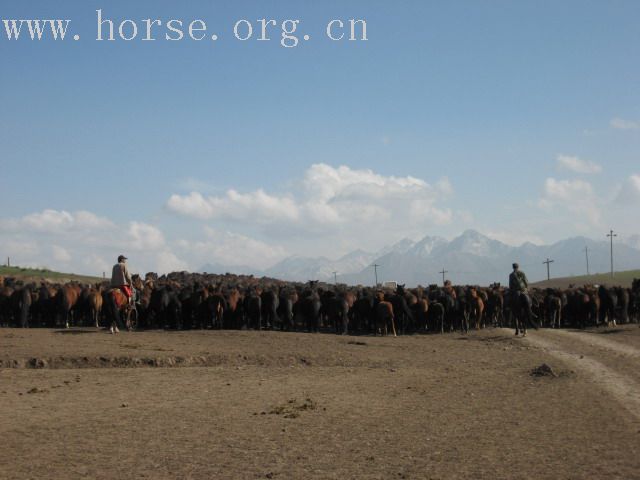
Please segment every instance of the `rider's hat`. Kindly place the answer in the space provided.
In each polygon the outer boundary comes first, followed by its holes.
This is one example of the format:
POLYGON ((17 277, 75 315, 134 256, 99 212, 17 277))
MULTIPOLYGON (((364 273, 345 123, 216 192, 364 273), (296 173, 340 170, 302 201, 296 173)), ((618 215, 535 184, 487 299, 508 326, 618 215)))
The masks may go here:
POLYGON ((126 259, 128 258, 123 255, 119 255, 118 258, 118 262, 120 262, 124 260, 128 260, 126 259))
POLYGON ((519 268, 519 264, 517 263, 513 263, 512 266, 514 269, 519 268))

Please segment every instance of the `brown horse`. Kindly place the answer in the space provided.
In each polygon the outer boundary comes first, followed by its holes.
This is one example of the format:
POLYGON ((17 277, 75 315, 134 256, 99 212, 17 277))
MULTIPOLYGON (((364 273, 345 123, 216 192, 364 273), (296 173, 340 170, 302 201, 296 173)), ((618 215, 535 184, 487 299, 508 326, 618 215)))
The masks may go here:
POLYGON ((226 298, 227 308, 224 313, 225 317, 225 328, 241 328, 242 315, 241 308, 243 300, 241 293, 237 288, 232 288, 227 293, 226 298))
POLYGON ((109 320, 110 333, 119 333, 120 329, 125 327, 129 330, 134 329, 137 323, 137 313, 135 307, 129 303, 129 299, 120 288, 109 288, 103 295, 104 304, 107 308, 107 312, 109 320), (121 322, 123 317, 125 318, 125 323, 121 322))
POLYGON ((485 306, 485 304, 483 300, 479 294, 476 288, 471 287, 469 291, 469 304, 471 319, 475 320, 475 327, 477 331, 481 328, 484 328, 484 319, 483 315, 485 306))
POLYGON ((382 300, 376 305, 375 312, 375 330, 374 335, 379 333, 386 336, 388 333, 388 326, 390 323, 394 338, 397 336, 396 332, 393 306, 391 302, 382 300))
POLYGON ((424 297, 417 298, 415 303, 411 306, 414 316, 414 320, 416 324, 416 328, 421 329, 428 330, 428 318, 429 302, 425 295, 424 297))
POLYGON ((66 284, 58 291, 57 296, 58 313, 62 317, 65 328, 69 328, 71 323, 73 322, 74 313, 74 309, 80 297, 81 289, 79 285, 72 283, 66 284))
POLYGON ((91 318, 95 324, 96 328, 99 328, 99 320, 101 313, 103 304, 102 287, 101 285, 96 288, 92 288, 89 293, 88 298, 88 302, 91 318))

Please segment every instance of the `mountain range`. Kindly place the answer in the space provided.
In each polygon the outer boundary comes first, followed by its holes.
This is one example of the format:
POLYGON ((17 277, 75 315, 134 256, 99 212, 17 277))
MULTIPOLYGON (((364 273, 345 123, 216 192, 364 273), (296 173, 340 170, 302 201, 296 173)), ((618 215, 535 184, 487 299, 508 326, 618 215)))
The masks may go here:
MULTIPOLYGON (((377 264, 378 281, 396 281, 410 286, 442 283, 442 269, 446 278, 457 284, 472 284, 487 285, 494 282, 506 283, 513 262, 518 262, 531 281, 546 280, 547 270, 544 261, 551 259, 550 270, 552 278, 586 274, 588 254, 589 273, 610 271, 610 244, 606 240, 598 241, 584 237, 573 237, 548 245, 525 243, 520 246, 510 246, 473 230, 468 230, 451 240, 436 236, 426 236, 418 241, 404 239, 377 252, 356 250, 334 260, 323 257, 290 256, 262 272, 248 266, 231 267, 215 264, 204 265, 199 271, 250 274, 295 281, 319 280, 333 282, 335 271, 338 283, 371 285, 375 283, 375 273, 372 264, 377 264)), ((640 239, 635 236, 628 239, 626 243, 614 242, 614 268, 619 271, 640 268, 640 239)))

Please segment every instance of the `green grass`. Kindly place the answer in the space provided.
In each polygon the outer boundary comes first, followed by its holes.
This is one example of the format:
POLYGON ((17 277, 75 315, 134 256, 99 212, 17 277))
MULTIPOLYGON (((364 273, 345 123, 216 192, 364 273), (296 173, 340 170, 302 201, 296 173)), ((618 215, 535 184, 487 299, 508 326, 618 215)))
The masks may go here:
POLYGON ((589 284, 630 287, 633 279, 640 278, 640 270, 630 270, 628 271, 614 272, 614 276, 612 279, 610 273, 601 273, 590 275, 577 276, 558 278, 553 278, 548 281, 537 282, 533 284, 534 287, 543 288, 566 288, 571 284, 578 286, 589 284))
POLYGON ((0 276, 7 277, 13 277, 18 279, 31 280, 39 280, 44 279, 55 282, 59 282, 76 281, 86 283, 93 283, 102 281, 103 278, 84 275, 78 275, 71 273, 56 272, 43 268, 29 268, 0 266, 0 276))

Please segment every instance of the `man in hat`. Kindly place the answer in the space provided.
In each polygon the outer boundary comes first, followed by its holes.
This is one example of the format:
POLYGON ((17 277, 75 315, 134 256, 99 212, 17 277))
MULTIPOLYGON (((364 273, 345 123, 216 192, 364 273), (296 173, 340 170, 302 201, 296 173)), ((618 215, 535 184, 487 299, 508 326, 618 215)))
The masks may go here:
POLYGON ((455 300, 457 296, 455 289, 454 289, 450 280, 446 280, 444 283, 444 290, 447 295, 449 295, 455 300))
POLYGON ((126 264, 127 257, 123 255, 119 255, 117 261, 119 262, 113 266, 111 280, 111 286, 118 288, 124 293, 130 302, 132 298, 132 280, 126 264))
POLYGON ((530 316, 531 319, 536 319, 538 317, 531 311, 531 299, 528 293, 528 281, 525 273, 519 269, 519 263, 513 263, 512 266, 513 270, 509 277, 509 290, 516 295, 522 295, 526 300, 530 316))

